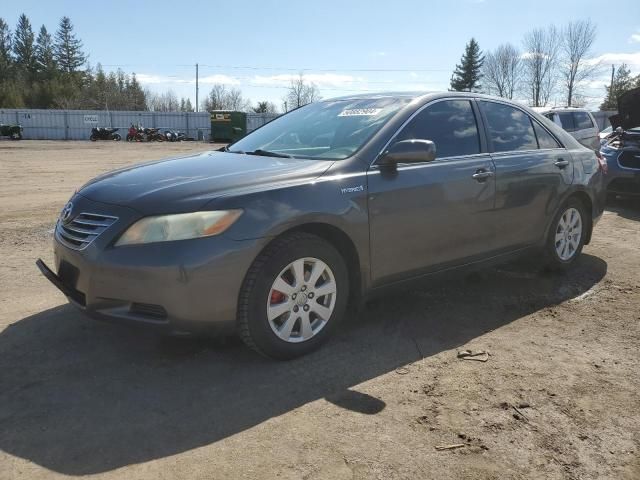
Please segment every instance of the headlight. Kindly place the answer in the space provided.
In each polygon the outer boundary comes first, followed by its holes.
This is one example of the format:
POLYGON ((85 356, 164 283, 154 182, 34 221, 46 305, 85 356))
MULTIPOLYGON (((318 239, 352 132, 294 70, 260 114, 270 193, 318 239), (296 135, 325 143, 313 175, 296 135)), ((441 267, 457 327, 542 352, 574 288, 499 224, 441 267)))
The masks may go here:
POLYGON ((142 219, 131 225, 117 241, 115 246, 150 243, 188 239, 217 235, 228 229, 242 214, 242 210, 226 210, 224 211, 205 211, 181 214, 177 214, 147 217, 142 219))

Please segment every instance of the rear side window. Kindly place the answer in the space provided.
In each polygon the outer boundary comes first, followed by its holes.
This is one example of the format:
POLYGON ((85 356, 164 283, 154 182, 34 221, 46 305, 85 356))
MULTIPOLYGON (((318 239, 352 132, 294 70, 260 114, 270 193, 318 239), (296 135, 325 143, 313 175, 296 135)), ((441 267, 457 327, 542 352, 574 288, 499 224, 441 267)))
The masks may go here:
POLYGON ((577 130, 585 129, 594 128, 594 125, 591 118, 587 112, 573 112, 575 126, 577 130))
POLYGON ((530 150, 537 149, 538 146, 530 117, 522 111, 508 105, 498 103, 483 101, 482 103, 484 112, 487 119, 488 127, 488 131, 493 144, 494 152, 500 152, 522 150, 530 150))
POLYGON ((466 100, 444 100, 436 103, 425 108, 413 118, 397 136, 396 141, 415 139, 432 140, 435 144, 438 158, 476 154, 480 153, 479 135, 475 117, 470 101, 466 100))
POLYGON ((561 146, 554 137, 550 134, 541 126, 537 123, 533 122, 534 129, 537 137, 538 143, 540 149, 546 149, 561 148, 561 146))
POLYGON ((568 132, 572 132, 576 130, 574 118, 574 112, 558 112, 557 115, 559 116, 561 123, 563 129, 568 132))

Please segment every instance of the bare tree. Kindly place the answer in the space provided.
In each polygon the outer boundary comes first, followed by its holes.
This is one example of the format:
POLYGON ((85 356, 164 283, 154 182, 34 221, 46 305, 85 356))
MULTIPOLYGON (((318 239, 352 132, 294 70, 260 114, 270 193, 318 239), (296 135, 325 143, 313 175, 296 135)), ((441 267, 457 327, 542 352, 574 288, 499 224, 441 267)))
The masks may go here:
POLYGON ((226 110, 245 111, 250 108, 250 102, 244 98, 241 90, 237 88, 227 89, 225 85, 221 84, 214 84, 207 98, 202 103, 203 110, 207 111, 220 110, 226 110))
POLYGON ((252 107, 253 112, 258 113, 271 113, 269 114, 277 113, 277 108, 275 104, 271 102, 267 101, 259 101, 255 107, 252 107))
POLYGON ((226 102, 227 90, 225 85, 221 84, 214 84, 211 89, 208 96, 203 100, 202 105, 202 109, 205 111, 222 110, 226 108, 226 102))
POLYGON ((512 99, 516 90, 522 74, 522 64, 521 55, 518 48, 508 43, 499 46, 493 51, 486 54, 483 66, 483 73, 485 85, 486 93, 495 94, 501 97, 512 99))
POLYGON ((227 93, 226 100, 226 109, 237 111, 246 111, 250 109, 250 102, 244 98, 241 90, 237 88, 233 88, 227 93))
POLYGON ((523 66, 524 90, 529 97, 532 106, 545 106, 549 100, 557 83, 557 68, 559 48, 559 38, 558 31, 553 25, 545 29, 535 29, 525 35, 523 43, 525 51, 522 58, 523 66))
POLYGON ((589 63, 591 49, 596 37, 596 26, 589 20, 583 20, 581 21, 571 22, 563 29, 561 45, 562 51, 562 56, 560 70, 567 96, 567 106, 572 106, 576 92, 582 82, 594 77, 599 69, 599 65, 589 63))
POLYGON ((321 99, 319 90, 315 84, 307 82, 301 72, 296 79, 292 79, 286 97, 287 110, 297 108, 321 99))
POLYGON ((175 93, 171 90, 160 94, 145 90, 145 96, 148 110, 158 112, 175 112, 180 111, 180 103, 175 93))

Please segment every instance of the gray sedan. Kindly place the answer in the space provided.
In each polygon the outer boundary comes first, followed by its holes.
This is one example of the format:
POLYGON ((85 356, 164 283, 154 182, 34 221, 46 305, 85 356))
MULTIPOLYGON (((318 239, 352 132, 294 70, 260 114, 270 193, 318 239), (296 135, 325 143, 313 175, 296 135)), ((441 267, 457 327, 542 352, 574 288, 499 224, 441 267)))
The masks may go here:
POLYGON ((515 255, 535 254, 555 268, 566 268, 576 261, 604 207, 603 170, 597 156, 549 120, 516 103, 479 94, 446 92, 425 94, 395 93, 346 97, 317 102, 285 114, 223 150, 135 166, 100 176, 82 187, 64 207, 55 229, 53 270, 38 260, 39 269, 79 308, 95 318, 160 328, 172 333, 236 331, 251 348, 271 358, 290 358, 310 352, 338 329, 348 304, 362 301, 392 285, 454 269, 505 260, 515 255))

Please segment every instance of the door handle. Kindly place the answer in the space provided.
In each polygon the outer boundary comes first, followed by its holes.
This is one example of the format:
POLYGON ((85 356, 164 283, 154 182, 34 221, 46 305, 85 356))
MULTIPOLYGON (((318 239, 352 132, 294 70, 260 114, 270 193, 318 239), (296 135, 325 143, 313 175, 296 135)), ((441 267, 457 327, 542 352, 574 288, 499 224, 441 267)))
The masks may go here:
POLYGON ((472 175, 472 178, 478 181, 483 181, 493 176, 495 174, 491 171, 485 170, 478 170, 477 172, 472 175))
POLYGON ((569 161, 559 158, 556 162, 555 160, 554 165, 561 169, 562 169, 569 165, 569 161))

